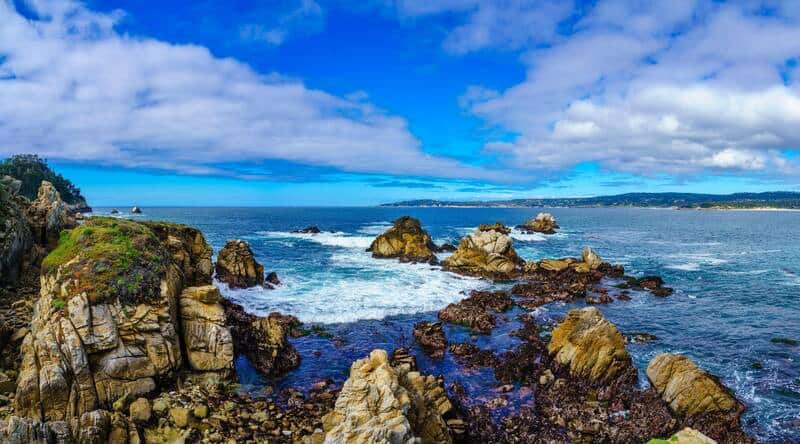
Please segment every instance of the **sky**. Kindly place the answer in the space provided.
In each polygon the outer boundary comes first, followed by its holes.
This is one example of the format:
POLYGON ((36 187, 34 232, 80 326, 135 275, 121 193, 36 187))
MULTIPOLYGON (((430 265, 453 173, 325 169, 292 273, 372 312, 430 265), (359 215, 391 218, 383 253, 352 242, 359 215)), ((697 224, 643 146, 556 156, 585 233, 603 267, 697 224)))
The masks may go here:
POLYGON ((800 2, 779 1, 627 0, 568 1, 478 0, 315 0, 229 1, 0 0, 0 156, 35 152, 79 186, 92 206, 201 206, 370 205, 406 199, 471 200, 604 195, 638 191, 729 192, 800 189, 800 91, 795 80, 800 52, 800 2))

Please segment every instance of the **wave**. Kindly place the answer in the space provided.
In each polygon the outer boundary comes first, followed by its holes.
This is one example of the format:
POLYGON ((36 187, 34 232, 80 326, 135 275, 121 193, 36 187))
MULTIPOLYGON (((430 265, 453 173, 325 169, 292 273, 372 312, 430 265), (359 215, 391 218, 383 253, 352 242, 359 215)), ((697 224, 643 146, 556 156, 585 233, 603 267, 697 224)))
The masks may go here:
POLYGON ((298 233, 274 231, 268 231, 266 232, 258 232, 257 234, 277 239, 299 239, 317 243, 328 246, 363 250, 369 247, 374 239, 374 236, 358 236, 352 235, 342 232, 324 232, 312 234, 310 233, 298 233))
POLYGON ((331 255, 331 266, 324 270, 292 275, 289 271, 280 275, 284 284, 273 290, 254 288, 241 290, 222 287, 223 293, 235 301, 244 302, 247 307, 263 315, 273 311, 291 313, 304 322, 331 323, 353 322, 365 319, 382 319, 388 316, 436 311, 449 304, 465 297, 463 293, 473 289, 486 288, 489 284, 476 278, 469 278, 442 271, 439 267, 422 264, 406 264, 391 260, 374 259, 367 253, 355 250, 343 250, 331 255))
POLYGON ((385 221, 381 222, 377 222, 364 225, 357 231, 362 234, 366 234, 376 236, 382 234, 394 225, 390 222, 385 221))
POLYGON ((700 264, 693 262, 688 262, 690 263, 676 264, 666 265, 665 268, 683 271, 700 271, 700 264))
POLYGON ((521 241, 532 241, 539 242, 547 240, 546 235, 539 233, 527 233, 519 230, 515 228, 511 231, 510 235, 513 239, 521 241))

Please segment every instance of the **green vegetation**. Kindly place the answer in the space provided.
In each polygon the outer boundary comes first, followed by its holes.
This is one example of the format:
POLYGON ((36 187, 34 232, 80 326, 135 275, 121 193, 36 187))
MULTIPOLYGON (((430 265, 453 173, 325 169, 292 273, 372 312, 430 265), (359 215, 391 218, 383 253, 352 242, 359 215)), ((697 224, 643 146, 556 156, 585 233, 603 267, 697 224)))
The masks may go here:
POLYGON ((69 204, 86 205, 85 199, 78 188, 67 179, 52 170, 45 160, 34 154, 27 154, 23 155, 13 155, 0 163, 0 176, 8 175, 23 182, 19 193, 31 200, 36 198, 40 184, 44 180, 51 182, 61 195, 63 201, 69 204))
POLYGON ((55 298, 51 300, 51 306, 56 310, 64 310, 66 306, 66 302, 63 299, 59 298, 55 298))
POLYGON ((78 292, 86 291, 91 301, 98 301, 116 297, 128 304, 155 300, 160 297, 160 281, 165 272, 168 261, 168 254, 150 228, 143 224, 127 220, 102 217, 93 217, 77 228, 62 232, 58 245, 42 262, 42 273, 50 273, 60 268, 62 279, 75 279, 79 284, 78 292))

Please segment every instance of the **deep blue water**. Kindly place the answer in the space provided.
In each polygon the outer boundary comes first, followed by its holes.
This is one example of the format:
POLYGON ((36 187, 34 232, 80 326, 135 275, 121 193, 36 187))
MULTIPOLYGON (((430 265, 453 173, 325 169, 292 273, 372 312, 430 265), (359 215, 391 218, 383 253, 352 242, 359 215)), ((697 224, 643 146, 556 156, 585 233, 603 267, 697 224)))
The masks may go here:
MULTIPOLYGON (((744 419, 747 430, 764 442, 800 441, 800 348, 771 342, 774 337, 800 338, 800 212, 698 211, 635 209, 549 209, 563 228, 554 236, 514 234, 516 250, 526 259, 576 256, 589 244, 607 261, 624 264, 629 275, 660 274, 676 292, 666 299, 639 292, 628 302, 618 301, 598 308, 624 332, 645 331, 657 335, 657 342, 628 345, 640 372, 640 378, 645 385, 644 368, 651 357, 662 351, 686 353, 704 368, 718 375, 749 407, 744 419)), ((291 313, 308 323, 321 323, 337 339, 338 347, 329 339, 312 335, 294 340, 304 359, 300 368, 279 381, 264 381, 246 371, 246 362, 239 363, 245 385, 303 386, 324 376, 342 382, 352 361, 365 355, 373 348, 382 347, 390 351, 400 345, 415 347, 410 325, 422 319, 435 319, 437 310, 464 297, 463 291, 491 286, 486 282, 445 273, 435 267, 372 259, 364 250, 375 236, 390 226, 390 222, 405 213, 419 218, 436 242, 454 242, 480 223, 500 221, 513 226, 536 215, 541 209, 319 208, 153 208, 136 217, 185 223, 200 227, 216 251, 230 238, 247 239, 267 271, 277 271, 285 285, 274 291, 255 289, 223 292, 255 312, 265 314, 272 311, 291 313), (314 224, 329 232, 318 235, 294 235, 288 231, 314 224)), ((492 373, 482 370, 466 372, 448 356, 436 362, 416 353, 422 370, 464 382, 478 401, 495 397, 492 373)), ((516 343, 507 333, 515 327, 515 321, 500 324, 491 337, 478 337, 478 346, 502 350, 516 343)), ((565 313, 572 305, 556 304, 540 309, 537 315, 545 318, 565 313)), ((447 326, 448 340, 469 340, 469 334, 460 327, 447 326)))

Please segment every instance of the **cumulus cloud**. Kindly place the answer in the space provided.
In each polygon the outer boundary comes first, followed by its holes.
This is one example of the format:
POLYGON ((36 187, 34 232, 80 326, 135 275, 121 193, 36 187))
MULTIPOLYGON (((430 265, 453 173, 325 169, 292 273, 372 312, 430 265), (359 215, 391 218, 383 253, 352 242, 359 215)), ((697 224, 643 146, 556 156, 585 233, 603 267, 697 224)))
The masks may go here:
POLYGON ((518 2, 520 12, 542 6, 544 20, 534 27, 524 13, 486 13, 497 3, 477 1, 467 11, 462 23, 452 29, 442 44, 466 52, 489 48, 520 48, 527 73, 524 81, 502 91, 490 91, 478 85, 470 87, 459 100, 463 107, 486 121, 517 134, 516 140, 490 141, 485 147, 487 151, 502 153, 510 166, 539 170, 568 167, 591 160, 613 170, 646 174, 669 173, 691 174, 710 169, 725 171, 797 172, 781 151, 800 146, 796 130, 800 121, 800 92, 794 83, 796 62, 800 54, 800 8, 793 2, 715 2, 708 0, 670 0, 646 2, 635 0, 600 0, 594 5, 565 14, 543 2, 518 2), (463 37, 468 28, 473 38, 463 37))
POLYGON ((100 14, 68 0, 32 2, 35 18, 23 16, 10 1, 0 1, 0 154, 35 152, 51 158, 108 163, 134 167, 151 167, 196 174, 237 174, 218 165, 278 159, 351 171, 439 177, 497 178, 497 174, 461 164, 453 160, 429 155, 420 150, 420 142, 410 133, 404 119, 388 114, 365 101, 343 98, 305 87, 301 82, 274 74, 264 75, 235 60, 213 56, 206 48, 192 45, 176 45, 152 39, 135 38, 119 34, 114 27, 122 13, 100 14))

